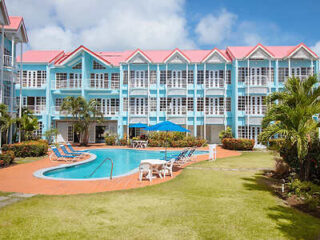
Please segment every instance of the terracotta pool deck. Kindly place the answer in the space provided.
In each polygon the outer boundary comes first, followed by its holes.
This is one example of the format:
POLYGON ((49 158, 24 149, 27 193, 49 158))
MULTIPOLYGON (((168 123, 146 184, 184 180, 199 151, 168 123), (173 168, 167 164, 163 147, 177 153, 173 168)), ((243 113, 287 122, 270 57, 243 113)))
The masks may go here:
MULTIPOLYGON (((83 193, 92 193, 109 191, 129 189, 142 187, 156 184, 171 180, 182 172, 183 168, 192 163, 187 164, 182 168, 174 168, 174 176, 172 179, 169 175, 164 179, 157 178, 150 182, 146 180, 140 182, 138 179, 138 173, 127 176, 111 179, 113 180, 75 181, 51 180, 38 178, 33 176, 34 172, 40 169, 57 166, 65 163, 63 162, 51 162, 48 157, 43 159, 29 163, 14 165, 6 168, 0 169, 0 191, 7 192, 13 192, 37 194, 52 195, 78 194, 83 193)), ((226 150, 219 147, 217 149, 217 158, 221 158, 240 155, 241 153, 234 151, 226 150)), ((96 144, 85 148, 87 149, 106 148, 125 148, 123 147, 108 147, 103 144, 96 144)), ((208 155, 200 155, 196 157, 196 162, 208 160, 208 155)), ((146 150, 163 150, 163 148, 146 148, 146 150)), ((198 150, 208 150, 208 148, 202 148, 198 150)))

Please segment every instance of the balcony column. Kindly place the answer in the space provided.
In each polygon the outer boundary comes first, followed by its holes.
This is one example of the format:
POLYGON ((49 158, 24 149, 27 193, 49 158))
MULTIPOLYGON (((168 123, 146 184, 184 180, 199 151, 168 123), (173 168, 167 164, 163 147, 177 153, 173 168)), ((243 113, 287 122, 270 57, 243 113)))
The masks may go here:
POLYGON ((248 73, 247 90, 248 101, 247 106, 248 110, 247 115, 247 135, 249 139, 250 137, 250 123, 249 125, 250 117, 250 106, 251 108, 250 103, 250 60, 248 57, 247 64, 248 73))
POLYGON ((119 95, 119 111, 117 125, 117 134, 119 138, 123 138, 123 104, 123 92, 122 94, 123 88, 122 90, 123 84, 123 66, 121 63, 119 68, 120 72, 120 78, 119 95))
POLYGON ((314 69, 313 71, 314 66, 313 59, 311 59, 311 65, 310 63, 311 71, 311 75, 314 75, 314 69))
POLYGON ((233 98, 232 105, 233 125, 233 133, 236 139, 237 137, 238 139, 238 61, 236 58, 235 61, 234 66, 232 66, 234 73, 231 77, 234 76, 234 81, 232 78, 232 90, 233 88, 232 94, 233 98))
MULTIPOLYGON (((4 25, 2 25, 1 28, 1 53, 0 68, 1 66, 0 73, 0 103, 1 105, 4 101, 3 99, 4 93, 4 80, 3 82, 4 72, 3 70, 4 66, 4 25)), ((0 136, 1 138, 1 134, 0 136)), ((1 148, 1 144, 0 146, 1 148)))
MULTIPOLYGON (((81 82, 82 80, 81 87, 81 93, 82 97, 85 97, 85 93, 86 83, 88 80, 86 77, 87 70, 86 67, 86 63, 85 54, 83 51, 82 54, 81 58, 82 64, 82 77, 81 82)), ((68 81, 70 81, 68 78, 67 82, 68 80, 67 86, 69 86, 70 82, 68 81)))
POLYGON ((186 80, 185 78, 186 86, 185 84, 186 88, 186 101, 185 105, 186 109, 186 129, 188 129, 188 62, 186 65, 186 80))
MULTIPOLYGON (((19 91, 19 118, 21 118, 22 114, 22 84, 23 68, 23 44, 24 43, 20 42, 20 82, 19 86, 20 84, 19 91)), ((21 142, 21 129, 19 129, 19 142, 21 142)))
POLYGON ((166 82, 165 86, 166 94, 166 106, 165 110, 166 108, 165 115, 165 121, 169 120, 167 118, 168 99, 168 66, 167 62, 165 66, 166 76, 166 82))
POLYGON ((127 105, 127 110, 128 108, 127 117, 127 127, 126 131, 127 135, 127 140, 129 140, 129 133, 130 117, 130 90, 131 76, 130 67, 130 63, 128 63, 128 79, 127 96, 127 100, 128 98, 127 105))
POLYGON ((225 61, 224 68, 224 128, 226 131, 227 125, 227 114, 226 107, 227 91, 227 65, 225 61))
POLYGON ((50 78, 51 70, 50 65, 47 65, 46 68, 46 104, 46 109, 45 111, 47 115, 47 125, 43 127, 45 128, 44 131, 50 129, 51 129, 51 117, 52 107, 55 106, 55 102, 54 104, 53 101, 51 93, 51 83, 50 78))
MULTIPOLYGON (((10 92, 11 90, 10 97, 10 108, 11 116, 13 115, 14 103, 14 75, 12 70, 11 73, 11 87, 10 92)), ((12 37, 11 42, 12 46, 11 47, 11 63, 13 69, 14 65, 15 60, 14 55, 15 41, 14 37, 12 37)), ((9 132, 9 141, 10 145, 12 143, 13 129, 13 125, 11 124, 9 132)))
POLYGON ((194 108, 194 137, 198 136, 197 135, 197 122, 196 124, 197 116, 197 64, 194 64, 194 97, 193 101, 194 105, 193 104, 194 108))
POLYGON ((203 73, 204 71, 203 87, 204 91, 203 92, 203 121, 204 119, 203 124, 203 136, 205 140, 206 138, 206 106, 207 108, 206 103, 206 83, 207 79, 206 76, 207 78, 206 71, 207 65, 205 62, 204 66, 204 70, 203 73))
MULTIPOLYGON (((269 59, 269 74, 268 79, 269 77, 269 83, 267 82, 265 83, 269 85, 269 93, 271 93, 271 84, 270 83, 272 79, 271 75, 272 77, 271 72, 271 59, 269 59)), ((274 83, 273 81, 272 84, 274 83)))
POLYGON ((148 69, 147 88, 148 91, 147 96, 147 119, 148 117, 147 121, 147 125, 149 125, 150 121, 150 65, 148 62, 147 71, 148 69))
POLYGON ((289 77, 291 77, 291 60, 289 57, 288 61, 288 65, 289 77))
POLYGON ((157 116, 157 123, 159 123, 160 107, 160 96, 159 92, 160 84, 160 68, 158 63, 157 66, 157 84, 156 82, 157 86, 157 96, 156 100, 157 102, 156 106, 157 116))

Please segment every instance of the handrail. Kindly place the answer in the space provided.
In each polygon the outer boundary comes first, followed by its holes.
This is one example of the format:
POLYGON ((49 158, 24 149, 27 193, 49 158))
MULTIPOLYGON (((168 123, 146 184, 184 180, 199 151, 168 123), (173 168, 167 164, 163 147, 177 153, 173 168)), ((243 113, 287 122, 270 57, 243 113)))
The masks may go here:
POLYGON ((97 168, 95 168, 95 170, 88 176, 91 177, 97 170, 98 169, 102 166, 103 162, 104 163, 108 160, 110 160, 111 164, 110 179, 111 180, 112 180, 113 166, 113 160, 110 158, 108 157, 106 158, 101 162, 97 168))

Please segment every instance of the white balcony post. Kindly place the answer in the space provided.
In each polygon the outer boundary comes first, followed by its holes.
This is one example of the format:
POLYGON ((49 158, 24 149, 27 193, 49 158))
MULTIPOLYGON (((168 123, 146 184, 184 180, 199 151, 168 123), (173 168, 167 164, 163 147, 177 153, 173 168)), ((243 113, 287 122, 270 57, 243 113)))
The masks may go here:
MULTIPOLYGON (((4 61, 4 25, 2 25, 1 28, 1 60, 0 64, 1 68, 0 79, 1 77, 0 82, 0 103, 1 105, 4 101, 3 100, 3 95, 4 83, 3 79, 4 73, 3 75, 4 61)), ((1 149, 1 145, 0 143, 0 147, 1 149)), ((1 139, 1 134, 0 137, 1 139)))
MULTIPOLYGON (((13 91, 14 85, 14 75, 12 70, 11 73, 11 94, 10 104, 11 114, 13 114, 14 97, 14 89, 13 91)), ((11 45, 12 43, 11 52, 11 62, 12 68, 14 65, 14 54, 15 40, 13 36, 12 39, 11 45)), ((9 139, 10 145, 12 142, 13 130, 13 126, 11 123, 9 134, 9 139)))
MULTIPOLYGON (((23 60, 23 44, 24 43, 20 42, 20 48, 21 46, 20 51, 20 81, 19 98, 19 118, 23 117, 22 116, 22 82, 23 68, 23 64, 22 66, 23 60)), ((19 130, 19 142, 21 142, 21 127, 19 130)))
POLYGON ((204 124, 203 127, 204 125, 203 135, 205 140, 206 138, 206 80, 207 82, 206 75, 206 62, 204 65, 204 82, 203 86, 204 90, 203 101, 203 108, 204 124))
POLYGON ((227 125, 227 118, 226 103, 227 95, 226 97, 227 93, 227 85, 226 83, 227 79, 226 81, 227 77, 227 66, 225 62, 224 71, 224 127, 226 131, 227 125))
POLYGON ((288 61, 288 65, 289 77, 291 77, 291 61, 289 57, 288 61))
POLYGON ((128 62, 128 82, 127 89, 128 87, 127 96, 128 100, 127 101, 127 110, 128 108, 127 117, 127 130, 126 128, 127 136, 127 140, 129 140, 129 133, 130 117, 130 111, 131 113, 130 104, 130 87, 131 79, 130 64, 128 62))
POLYGON ((247 119, 248 123, 247 121, 248 135, 248 139, 249 137, 249 129, 250 123, 249 125, 250 121, 250 76, 251 78, 250 73, 250 61, 249 57, 247 62, 248 76, 247 89, 248 95, 247 93, 248 99, 247 97, 248 101, 247 106, 248 110, 247 115, 247 119))

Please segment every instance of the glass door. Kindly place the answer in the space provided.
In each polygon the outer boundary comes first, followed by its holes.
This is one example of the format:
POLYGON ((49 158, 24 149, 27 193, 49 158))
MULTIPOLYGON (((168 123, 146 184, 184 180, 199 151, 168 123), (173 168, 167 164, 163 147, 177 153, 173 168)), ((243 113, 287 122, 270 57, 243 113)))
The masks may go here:
POLYGON ((183 86, 182 75, 182 71, 180 70, 175 70, 173 71, 172 72, 172 87, 175 88, 182 88, 183 86))

